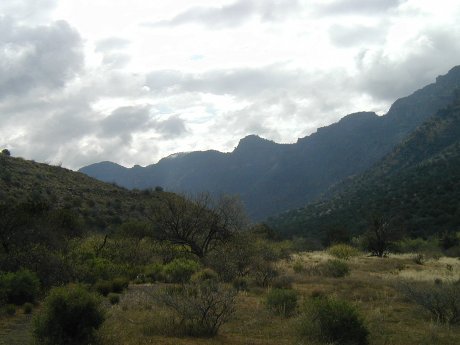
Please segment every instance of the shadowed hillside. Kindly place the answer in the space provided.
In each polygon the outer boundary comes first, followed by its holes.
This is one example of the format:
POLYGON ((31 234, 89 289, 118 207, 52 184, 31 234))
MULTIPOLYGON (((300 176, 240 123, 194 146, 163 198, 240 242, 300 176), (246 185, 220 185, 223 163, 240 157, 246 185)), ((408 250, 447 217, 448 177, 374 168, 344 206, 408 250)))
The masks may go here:
POLYGON ((285 234, 313 234, 326 231, 339 225, 351 232, 362 232, 373 215, 377 214, 396 221, 400 227, 414 235, 425 235, 458 229, 460 221, 460 96, 452 105, 445 109, 441 110, 410 135, 378 164, 364 174, 338 185, 330 191, 325 201, 311 204, 304 208, 287 212, 271 220, 271 224, 285 234))
POLYGON ((173 155, 145 168, 138 166, 128 169, 112 163, 104 162, 84 167, 80 171, 107 182, 115 182, 128 188, 143 188, 161 186, 170 191, 196 192, 207 191, 216 194, 223 193, 240 195, 253 219, 262 219, 280 212, 301 206, 316 199, 331 186, 350 176, 362 173, 391 151, 400 141, 439 109, 448 105, 453 99, 453 93, 460 85, 460 67, 455 67, 447 75, 438 77, 435 82, 415 92, 410 96, 397 100, 386 115, 379 117, 374 113, 364 112, 348 115, 336 123, 320 129, 315 133, 299 140, 294 144, 279 144, 254 136, 249 136, 241 140, 232 153, 222 153, 215 151, 195 152, 173 155))

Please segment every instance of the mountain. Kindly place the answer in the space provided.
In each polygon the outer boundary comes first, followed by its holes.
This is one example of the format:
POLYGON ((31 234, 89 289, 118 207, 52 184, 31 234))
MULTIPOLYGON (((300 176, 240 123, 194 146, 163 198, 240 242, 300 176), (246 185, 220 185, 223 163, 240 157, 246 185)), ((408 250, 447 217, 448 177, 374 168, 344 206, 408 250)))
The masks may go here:
POLYGON ((102 182, 86 175, 59 167, 35 162, 0 154, 0 205, 16 205, 30 200, 37 201, 43 201, 53 208, 67 210, 78 216, 84 224, 86 230, 105 230, 111 225, 117 225, 123 222, 133 220, 144 220, 154 212, 156 206, 167 193, 155 192, 137 192, 128 190, 115 185, 102 182))
POLYGON ((455 101, 447 108, 440 110, 412 133, 388 155, 365 173, 350 179, 334 187, 324 201, 313 203, 303 208, 287 212, 271 219, 269 223, 285 235, 300 235, 316 237, 320 234, 335 228, 345 229, 352 234, 364 231, 373 215, 383 216, 387 219, 395 220, 398 225, 410 234, 418 236, 427 236, 445 231, 457 230, 460 224, 460 91, 455 101))
POLYGON ((460 87, 460 66, 456 66, 445 75, 437 78, 435 83, 428 85, 408 96, 397 100, 386 115, 380 117, 371 112, 361 112, 348 115, 335 124, 318 129, 316 133, 300 139, 294 144, 278 144, 253 135, 243 138, 232 153, 223 153, 215 151, 194 152, 175 155, 162 159, 158 163, 144 167, 136 166, 129 169, 106 162, 95 164, 79 170, 84 173, 107 182, 114 182, 128 188, 151 188, 159 185, 170 191, 194 193, 202 191, 208 191, 216 194, 220 193, 239 194, 246 205, 249 215, 256 221, 287 210, 300 207, 318 198, 332 186, 351 176, 361 174, 385 156, 410 133, 438 110, 452 103, 454 91, 460 87))

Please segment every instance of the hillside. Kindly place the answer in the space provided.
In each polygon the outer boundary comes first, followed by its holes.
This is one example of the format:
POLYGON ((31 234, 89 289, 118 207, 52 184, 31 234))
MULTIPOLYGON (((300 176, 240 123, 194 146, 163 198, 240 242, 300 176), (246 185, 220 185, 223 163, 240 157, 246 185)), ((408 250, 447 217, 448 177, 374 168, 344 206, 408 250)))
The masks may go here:
POLYGON ((82 218, 87 229, 104 229, 110 225, 116 225, 131 219, 145 219, 145 214, 151 211, 152 205, 162 197, 162 193, 156 192, 134 192, 115 185, 102 182, 77 172, 58 167, 3 155, 0 155, 0 200, 6 203, 14 204, 31 198, 43 200, 50 204, 53 208, 72 210, 82 218))
POLYGON ((395 102, 385 116, 379 116, 371 112, 363 112, 347 115, 338 122, 320 129, 315 133, 299 140, 294 144, 278 144, 253 135, 242 139, 232 153, 212 151, 184 153, 164 158, 157 163, 146 167, 136 166, 130 169, 108 162, 95 164, 79 169, 84 173, 104 181, 117 183, 128 188, 149 188, 162 185, 166 190, 194 193, 202 191, 208 191, 215 194, 223 193, 240 195, 248 210, 249 215, 256 221, 287 210, 299 207, 316 199, 330 187, 348 177, 362 173, 391 151, 405 137, 439 109, 445 107, 452 101, 453 93, 460 85, 460 67, 454 67, 448 74, 438 77, 435 82, 395 102))
POLYGON ((330 229, 339 227, 353 233, 358 233, 365 229, 372 215, 380 215, 396 221, 402 229, 413 235, 423 236, 457 229, 460 224, 460 96, 455 103, 447 108, 439 111, 409 136, 388 155, 365 174, 351 179, 334 187, 324 201, 311 204, 306 207, 288 212, 270 220, 270 224, 285 234, 317 235, 330 229))

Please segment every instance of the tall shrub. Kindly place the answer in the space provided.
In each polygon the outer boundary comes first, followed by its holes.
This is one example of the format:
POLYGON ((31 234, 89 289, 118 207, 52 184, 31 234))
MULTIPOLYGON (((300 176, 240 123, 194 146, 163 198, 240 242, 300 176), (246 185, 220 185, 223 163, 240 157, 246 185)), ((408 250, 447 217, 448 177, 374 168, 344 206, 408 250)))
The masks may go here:
POLYGON ((218 283, 214 280, 206 280, 197 283, 164 289, 158 298, 162 304, 173 310, 176 316, 174 328, 177 335, 186 335, 200 337, 211 337, 217 334, 219 329, 223 323, 227 322, 230 317, 235 311, 235 305, 236 291, 218 283))
POLYGON ((92 344, 95 340, 95 332, 104 321, 104 316, 100 304, 100 299, 95 295, 89 292, 80 285, 69 285, 52 289, 48 297, 46 298, 42 312, 38 315, 34 321, 34 328, 33 332, 38 344, 43 345, 87 345, 92 344))
POLYGON ((363 321, 356 308, 346 301, 321 296, 307 300, 303 308, 300 320, 299 331, 301 336, 317 341, 345 345, 367 345, 369 332, 365 326, 363 321))
POLYGON ((0 289, 3 293, 0 292, 0 296, 2 293, 7 302, 12 304, 21 305, 28 302, 33 303, 39 294, 40 288, 40 283, 36 274, 28 270, 20 270, 22 271, 6 273, 0 276, 0 289))

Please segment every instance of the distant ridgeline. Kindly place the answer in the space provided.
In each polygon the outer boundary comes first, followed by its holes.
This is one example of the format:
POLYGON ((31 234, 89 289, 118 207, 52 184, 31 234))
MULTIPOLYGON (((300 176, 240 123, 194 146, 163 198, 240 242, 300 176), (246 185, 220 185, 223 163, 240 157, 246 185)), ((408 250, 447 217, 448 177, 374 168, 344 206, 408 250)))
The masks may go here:
MULTIPOLYGON (((254 136, 248 136, 242 140, 232 153, 223 153, 216 151, 192 152, 162 159, 156 164, 145 167, 136 166, 129 169, 110 162, 97 163, 80 169, 85 174, 107 182, 114 182, 125 187, 142 189, 160 186, 170 191, 194 193, 202 191, 240 195, 247 208, 249 214, 253 220, 262 220, 285 211, 295 209, 317 200, 331 188, 347 178, 361 174, 377 164, 418 127, 437 112, 453 102, 455 90, 460 86, 460 67, 455 67, 445 75, 437 78, 435 82, 395 102, 385 116, 378 116, 374 113, 364 112, 347 115, 338 122, 320 129, 315 133, 299 140, 294 144, 279 144, 254 136)), ((301 216, 305 210, 318 207, 318 203, 305 209, 290 212, 271 220, 271 224, 285 227, 291 233, 306 232, 304 219, 312 217, 301 216)), ((418 224, 422 225, 426 214, 420 214, 418 224)))
POLYGON ((391 220, 409 234, 419 236, 426 236, 447 231, 458 231, 460 224, 460 92, 457 92, 457 97, 451 105, 439 111, 420 126, 389 154, 362 175, 348 179, 331 189, 322 201, 312 203, 303 208, 290 211, 270 219, 269 224, 286 235, 308 235, 313 237, 334 229, 343 230, 353 233, 360 233, 368 226, 370 218, 376 215, 391 220))

